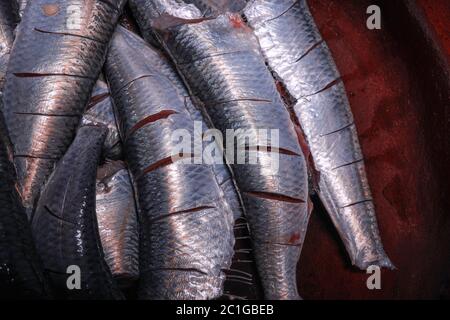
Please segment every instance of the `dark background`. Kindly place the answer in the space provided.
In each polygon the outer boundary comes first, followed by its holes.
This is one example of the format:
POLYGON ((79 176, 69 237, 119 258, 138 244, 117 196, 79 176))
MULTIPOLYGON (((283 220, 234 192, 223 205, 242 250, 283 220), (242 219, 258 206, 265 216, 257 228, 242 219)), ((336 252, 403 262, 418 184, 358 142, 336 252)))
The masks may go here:
POLYGON ((383 1, 349 0, 308 0, 309 5, 319 27, 332 52, 345 84, 359 133, 375 202, 381 235, 386 251, 398 270, 382 270, 382 289, 371 291, 366 288, 366 273, 353 268, 329 219, 316 200, 298 270, 300 294, 306 299, 416 299, 449 298, 450 272, 450 220, 449 216, 450 146, 450 0, 387 0, 383 1), (382 30, 368 30, 366 26, 366 8, 374 3, 381 7, 382 30))

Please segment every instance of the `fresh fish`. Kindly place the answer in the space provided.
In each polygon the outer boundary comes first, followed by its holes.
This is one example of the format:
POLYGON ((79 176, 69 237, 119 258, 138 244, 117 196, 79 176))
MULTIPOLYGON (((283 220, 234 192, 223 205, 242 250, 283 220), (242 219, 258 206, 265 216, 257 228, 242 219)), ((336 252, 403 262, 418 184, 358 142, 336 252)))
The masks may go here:
MULTIPOLYGON (((296 283, 296 267, 300 254, 309 216, 307 208, 307 176, 305 160, 302 154, 290 116, 283 103, 272 78, 259 51, 258 44, 252 33, 239 16, 230 14, 221 15, 214 19, 206 18, 195 6, 171 0, 130 0, 130 6, 145 37, 155 31, 156 36, 171 56, 194 97, 202 102, 213 123, 225 136, 227 129, 251 130, 254 134, 257 129, 276 129, 279 134, 279 145, 269 149, 257 150, 258 144, 251 143, 238 145, 238 149, 248 149, 247 156, 257 155, 258 164, 249 163, 232 165, 238 187, 242 196, 253 242, 255 258, 266 298, 271 299, 299 299, 296 283), (273 158, 278 158, 279 170, 275 170, 273 158)), ((226 149, 227 156, 235 150, 226 149)))
POLYGON ((211 169, 208 165, 190 163, 192 155, 191 151, 183 152, 185 158, 181 161, 174 152, 177 143, 172 137, 175 130, 179 129, 194 136, 194 124, 185 104, 185 97, 177 90, 177 86, 166 72, 169 66, 160 52, 146 45, 144 41, 122 27, 118 27, 109 50, 106 66, 106 73, 111 89, 120 126, 121 137, 124 142, 124 149, 137 193, 140 210, 140 281, 138 297, 142 299, 209 299, 221 297, 225 275, 223 270, 229 268, 233 251, 233 215, 228 204, 222 200, 224 196, 216 181, 211 169))
POLYGON ((54 0, 50 2, 46 0, 33 0, 28 3, 22 20, 17 29, 16 41, 13 46, 7 72, 4 96, 4 104, 6 123, 14 148, 14 159, 18 173, 19 190, 29 217, 42 187, 57 161, 61 158, 73 139, 81 117, 104 61, 108 43, 125 1, 121 0, 54 0))
POLYGON ((112 100, 109 93, 109 89, 107 85, 103 80, 99 79, 94 88, 92 95, 82 119, 82 125, 92 124, 97 125, 99 124, 108 127, 108 133, 105 140, 104 151, 104 157, 113 160, 119 160, 123 158, 122 151, 122 143, 120 139, 112 104, 112 100))
POLYGON ((283 83, 288 92, 294 99, 293 109, 306 138, 313 160, 315 168, 319 174, 317 191, 338 231, 351 258, 353 264, 362 269, 366 269, 370 264, 389 268, 393 267, 383 248, 380 238, 374 206, 365 170, 363 155, 359 144, 357 132, 343 83, 326 43, 322 39, 311 15, 305 0, 282 0, 278 1, 260 0, 251 0, 244 11, 245 17, 257 36, 263 52, 277 79, 283 83))
POLYGON ((128 288, 139 278, 138 253, 139 242, 138 235, 138 230, 137 211, 134 193, 129 174, 123 162, 119 161, 108 162, 100 167, 97 172, 96 211, 99 230, 106 261, 113 275, 121 288, 128 288))
POLYGON ((32 223, 32 229, 37 249, 44 263, 44 267, 60 297, 71 299, 118 299, 122 297, 120 291, 114 282, 110 271, 104 259, 101 242, 98 230, 95 207, 96 172, 101 153, 102 146, 106 135, 106 128, 97 126, 84 126, 79 129, 74 141, 64 156, 58 163, 55 170, 50 177, 40 197, 32 223), (70 285, 77 285, 77 273, 80 281, 78 289, 69 288, 70 285))
POLYGON ((6 133, 2 115, 0 114, 0 224, 0 299, 44 299, 50 297, 50 291, 46 283, 41 263, 35 249, 30 228, 25 213, 15 186, 16 180, 14 167, 12 161, 12 153, 10 143, 6 133))

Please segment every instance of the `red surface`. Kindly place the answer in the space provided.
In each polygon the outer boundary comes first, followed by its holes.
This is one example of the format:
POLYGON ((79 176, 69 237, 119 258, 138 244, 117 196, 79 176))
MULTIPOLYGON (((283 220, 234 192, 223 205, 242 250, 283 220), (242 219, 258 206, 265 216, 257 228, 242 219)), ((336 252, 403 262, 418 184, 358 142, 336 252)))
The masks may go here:
POLYGON ((317 203, 311 219, 299 267, 299 285, 301 295, 306 299, 369 299, 384 298, 388 299, 431 298, 448 297, 448 287, 450 264, 450 218, 448 188, 450 160, 448 156, 449 124, 450 119, 447 87, 442 87, 449 78, 438 67, 442 67, 442 61, 437 59, 431 47, 434 43, 446 60, 450 55, 450 2, 446 0, 417 0, 419 9, 424 11, 423 20, 431 34, 423 35, 410 28, 408 16, 402 5, 382 5, 383 24, 381 30, 367 30, 366 25, 366 8, 374 2, 362 0, 309 0, 311 10, 321 31, 331 50, 344 81, 354 115, 367 165, 368 176, 373 193, 382 238, 386 251, 398 269, 393 271, 382 270, 382 290, 368 290, 366 284, 367 274, 352 267, 343 247, 329 219, 317 203))

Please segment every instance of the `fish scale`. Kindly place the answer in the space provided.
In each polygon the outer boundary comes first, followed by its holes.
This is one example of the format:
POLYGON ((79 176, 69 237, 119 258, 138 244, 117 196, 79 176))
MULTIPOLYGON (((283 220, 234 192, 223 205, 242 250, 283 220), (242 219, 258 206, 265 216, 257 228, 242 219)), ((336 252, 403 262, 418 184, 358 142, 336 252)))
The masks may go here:
POLYGON ((139 278, 138 257, 138 251, 139 243, 138 232, 137 209, 131 180, 127 168, 119 161, 108 162, 99 169, 97 175, 96 209, 99 231, 106 261, 114 277, 122 288, 130 287, 139 278), (103 172, 105 176, 100 176, 103 172))
POLYGON ((108 133, 106 139, 103 153, 105 158, 112 160, 119 160, 123 158, 122 151, 122 144, 120 139, 116 121, 113 110, 112 99, 109 93, 109 89, 107 85, 104 81, 99 79, 96 84, 92 93, 91 99, 81 121, 82 125, 92 124, 96 125, 100 124, 108 127, 108 133))
POLYGON ((291 96, 295 99, 293 109, 305 135, 316 169, 320 176, 317 191, 342 239, 353 264, 362 269, 374 264, 389 268, 393 267, 382 246, 373 203, 364 165, 362 149, 359 144, 357 132, 344 86, 329 50, 318 30, 305 0, 283 0, 279 1, 251 0, 243 12, 249 24, 258 38, 263 53, 276 78, 281 81, 291 96))
POLYGON ((29 216, 31 215, 42 185, 50 174, 56 161, 62 157, 73 139, 81 117, 104 61, 108 44, 125 0, 104 1, 96 0, 55 0, 50 3, 44 0, 36 0, 28 3, 17 31, 17 37, 11 52, 11 57, 7 72, 7 78, 4 96, 4 104, 6 124, 14 147, 15 163, 17 167, 20 192, 29 216))
POLYGON ((255 165, 251 164, 232 165, 237 184, 243 197, 253 242, 255 258, 264 289, 265 297, 269 299, 299 299, 296 283, 296 267, 304 237, 304 233, 309 217, 306 204, 307 192, 307 178, 305 162, 289 115, 277 91, 270 73, 267 69, 255 38, 239 17, 235 15, 223 15, 213 19, 201 19, 202 13, 194 6, 172 1, 131 0, 130 6, 144 35, 155 33, 173 60, 193 95, 203 102, 213 124, 225 134, 227 127, 231 124, 233 128, 238 126, 236 119, 240 121, 239 125, 254 130, 267 127, 280 130, 280 148, 287 148, 291 155, 281 154, 280 173, 265 165, 271 152, 257 152, 261 162, 255 165), (174 23, 157 30, 171 16, 174 23), (287 191, 294 196, 289 203, 283 196, 287 191), (252 110, 259 107, 265 111, 258 114, 252 110), (294 218, 290 221, 281 219, 288 216, 294 218), (254 189, 243 189, 242 186, 250 186, 254 189))
POLYGON ((45 270, 60 298, 77 299, 121 299, 122 295, 117 286, 114 282, 110 271, 104 259, 96 215, 96 174, 103 144, 107 131, 106 127, 92 126, 83 126, 78 131, 74 141, 64 156, 58 163, 55 170, 50 177, 40 197, 32 223, 32 230, 38 252, 42 259, 45 270), (71 274, 66 272, 70 266, 78 266, 80 273, 80 288, 72 291, 67 284, 71 274))
POLYGON ((140 208, 140 282, 138 295, 142 299, 209 299, 221 297, 225 275, 223 271, 230 266, 234 241, 233 234, 233 215, 227 203, 222 200, 224 196, 217 183, 209 166, 170 160, 175 146, 171 136, 174 129, 183 129, 193 134, 193 121, 186 109, 185 96, 180 94, 180 86, 172 83, 170 74, 166 73, 168 65, 158 51, 147 46, 144 41, 123 28, 118 27, 113 39, 106 63, 106 73, 112 92, 124 144, 125 152, 132 176, 140 208), (174 112, 157 118, 165 110, 174 112), (166 161, 156 166, 161 161, 166 161))

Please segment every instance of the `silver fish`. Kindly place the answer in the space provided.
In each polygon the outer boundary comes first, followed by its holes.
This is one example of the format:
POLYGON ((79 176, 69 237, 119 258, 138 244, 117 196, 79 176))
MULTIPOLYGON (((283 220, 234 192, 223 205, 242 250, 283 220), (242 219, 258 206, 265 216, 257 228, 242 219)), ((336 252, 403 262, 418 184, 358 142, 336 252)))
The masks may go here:
POLYGON ((100 158, 103 143, 107 132, 106 128, 97 126, 83 126, 78 131, 76 137, 65 155, 58 163, 55 170, 50 177, 40 197, 32 223, 32 230, 37 249, 42 259, 46 271, 50 278, 59 298, 76 299, 122 299, 122 294, 115 283, 104 259, 101 242, 98 230, 95 207, 95 185, 97 169, 100 158), (75 276, 77 271, 79 275, 80 287, 76 289, 70 288, 67 283, 76 283, 76 281, 70 282, 71 273, 75 276))
POLYGON ((30 217, 42 186, 53 169, 55 162, 60 159, 72 141, 84 110, 103 64, 109 41, 124 4, 125 0, 54 0, 50 2, 46 0, 34 0, 29 2, 18 28, 8 67, 4 95, 4 106, 6 123, 14 148, 15 163, 18 171, 19 190, 30 217))
POLYGON ((109 93, 109 89, 105 81, 99 79, 96 84, 92 93, 91 98, 81 121, 82 125, 94 124, 95 125, 105 125, 108 129, 108 133, 105 142, 103 153, 105 158, 112 160, 119 160, 123 159, 122 150, 122 143, 119 134, 113 109, 112 100, 109 93))
POLYGON ((128 288, 139 278, 138 253, 139 241, 138 232, 137 209, 133 189, 128 171, 123 162, 119 161, 115 161, 106 163, 99 168, 97 172, 96 203, 96 210, 99 232, 106 261, 114 277, 121 288, 128 288))
POLYGON ((310 13, 305 0, 251 0, 244 10, 244 14, 249 24, 254 30, 266 59, 276 78, 282 82, 295 101, 293 109, 303 131, 310 149, 315 167, 319 174, 317 191, 342 239, 353 264, 364 270, 371 264, 389 268, 393 267, 383 248, 380 238, 374 206, 365 170, 364 161, 353 117, 346 94, 344 86, 327 45, 323 40, 310 13))
MULTIPOLYGON (((113 96, 126 156, 137 193, 140 210, 139 218, 140 226, 140 280, 138 296, 142 299, 210 299, 219 297, 222 293, 225 276, 223 270, 230 267, 233 250, 233 216, 209 166, 174 160, 175 143, 170 136, 177 128, 193 134, 193 120, 186 108, 184 97, 165 72, 169 65, 160 52, 146 45, 144 41, 122 27, 118 27, 113 37, 106 64, 106 74, 113 96)), ((191 159, 188 151, 186 155, 191 159)))
MULTIPOLYGON (((258 144, 239 144, 238 149, 248 149, 247 157, 257 155, 258 164, 249 163, 232 165, 238 187, 242 196, 253 242, 255 259, 264 289, 265 297, 269 299, 299 299, 296 282, 296 267, 300 254, 309 217, 306 201, 308 194, 306 164, 289 114, 278 93, 270 73, 267 69, 256 40, 250 30, 238 15, 221 15, 214 19, 204 18, 202 13, 194 6, 177 1, 141 0, 131 0, 129 4, 144 35, 154 32, 165 49, 170 55, 193 95, 202 102, 213 123, 225 136, 227 129, 255 130, 259 129, 278 130, 279 136, 279 147, 268 150, 258 150, 258 144), (273 169, 273 153, 279 158, 279 170, 273 169)), ((235 150, 227 149, 227 157, 235 150)))

